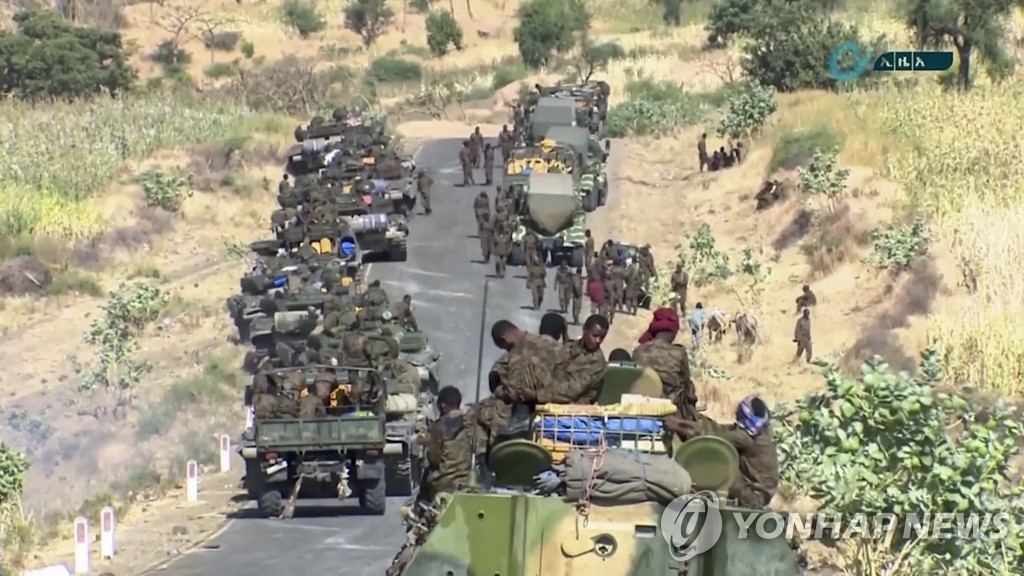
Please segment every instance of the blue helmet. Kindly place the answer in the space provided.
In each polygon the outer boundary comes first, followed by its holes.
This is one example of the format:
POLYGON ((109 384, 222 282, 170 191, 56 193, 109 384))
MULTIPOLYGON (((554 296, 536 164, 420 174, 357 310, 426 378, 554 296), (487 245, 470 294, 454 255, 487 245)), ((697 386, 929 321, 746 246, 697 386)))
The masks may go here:
POLYGON ((757 436, 764 432, 770 421, 770 415, 766 405, 757 395, 749 395, 742 400, 737 407, 736 416, 736 423, 739 428, 745 431, 751 436, 757 436))

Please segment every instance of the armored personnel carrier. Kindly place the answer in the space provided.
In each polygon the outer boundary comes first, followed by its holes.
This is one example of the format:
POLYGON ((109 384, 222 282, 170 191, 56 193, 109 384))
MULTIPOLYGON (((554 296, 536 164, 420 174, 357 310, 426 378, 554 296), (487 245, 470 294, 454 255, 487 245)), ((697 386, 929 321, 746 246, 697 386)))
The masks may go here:
POLYGON ((609 192, 606 170, 606 163, 609 156, 611 144, 610 140, 605 140, 604 147, 583 128, 577 127, 553 126, 546 132, 546 139, 554 141, 573 150, 577 156, 577 167, 574 171, 583 208, 587 212, 591 212, 606 204, 609 192))

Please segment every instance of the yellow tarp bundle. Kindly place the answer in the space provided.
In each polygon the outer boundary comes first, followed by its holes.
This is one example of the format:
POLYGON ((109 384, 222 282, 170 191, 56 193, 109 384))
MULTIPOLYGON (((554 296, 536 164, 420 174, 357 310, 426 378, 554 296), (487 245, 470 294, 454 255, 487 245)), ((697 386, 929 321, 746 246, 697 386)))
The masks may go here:
POLYGON ((677 409, 674 405, 668 402, 649 401, 651 402, 637 402, 608 405, 545 404, 537 406, 536 412, 539 415, 605 417, 645 417, 662 418, 676 413, 677 409))

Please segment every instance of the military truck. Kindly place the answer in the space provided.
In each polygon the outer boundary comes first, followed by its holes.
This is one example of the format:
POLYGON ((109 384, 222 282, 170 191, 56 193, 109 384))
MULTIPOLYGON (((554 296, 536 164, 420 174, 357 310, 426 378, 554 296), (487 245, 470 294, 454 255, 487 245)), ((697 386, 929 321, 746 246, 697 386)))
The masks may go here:
POLYGON ((251 485, 250 492, 258 493, 257 503, 259 512, 266 517, 278 517, 286 514, 285 497, 291 502, 306 496, 321 497, 327 493, 344 500, 355 495, 364 513, 381 516, 386 511, 386 483, 383 460, 387 447, 385 432, 387 394, 385 381, 377 371, 369 368, 317 366, 291 369, 278 369, 264 373, 268 390, 249 390, 252 403, 256 404, 252 445, 243 448, 243 456, 252 461, 247 467, 247 483, 251 485), (322 402, 323 406, 314 417, 290 416, 299 413, 294 404, 322 402), (293 405, 270 414, 260 412, 274 402, 293 405), (317 397, 317 389, 322 386, 323 397, 317 397))
POLYGON ((513 195, 513 202, 518 224, 512 235, 512 244, 508 261, 510 265, 524 265, 526 260, 523 244, 523 239, 527 231, 531 231, 538 236, 538 250, 541 261, 556 266, 565 261, 572 267, 584 266, 586 215, 580 204, 577 188, 570 173, 539 172, 534 168, 526 168, 529 172, 524 182, 513 178, 509 185, 513 195))
MULTIPOLYGON (((661 439, 647 442, 651 449, 635 449, 641 443, 624 440, 673 410, 656 411, 652 402, 630 405, 616 434, 607 433, 615 428, 607 425, 597 441, 566 455, 563 465, 556 464, 552 449, 506 428, 488 454, 488 467, 494 476, 488 484, 437 496, 429 508, 419 510, 412 520, 407 542, 393 560, 387 576, 431 576, 437 574, 498 574, 505 576, 607 574, 616 576, 663 574, 697 576, 799 576, 802 572, 800 556, 790 543, 784 530, 772 538, 743 529, 733 512, 749 517, 770 511, 743 509, 727 498, 728 491, 740 473, 737 450, 726 441, 713 437, 699 437, 674 446, 671 456, 661 439), (637 490, 627 489, 627 482, 609 482, 613 471, 594 467, 594 455, 603 453, 604 468, 611 465, 613 453, 625 449, 631 465, 618 474, 621 481, 642 473, 645 480, 637 490), (703 500, 704 506, 693 513, 699 518, 665 518, 674 497, 703 500), (536 489, 534 477, 562 469, 562 486, 554 493, 536 489), (722 531, 701 553, 682 561, 687 545, 698 546, 705 530, 722 531), (638 406, 659 416, 638 418, 638 406), (586 480, 591 475, 604 475, 596 485, 586 480), (661 486, 660 490, 647 490, 649 484, 661 486), (619 435, 619 449, 611 445, 619 435), (615 488, 602 491, 604 483, 615 488)), ((578 437, 582 421, 611 423, 616 417, 605 416, 627 401, 626 394, 661 396, 660 380, 654 372, 628 363, 611 363, 596 406, 557 405, 561 419, 573 421, 571 428, 559 427, 560 434, 578 437)), ((534 423, 551 417, 538 416, 534 423)))
POLYGON ((548 96, 539 98, 536 105, 528 113, 524 138, 528 144, 533 144, 542 140, 549 129, 554 126, 568 126, 572 127, 580 125, 579 109, 575 101, 571 99, 548 96))
POLYGON ((598 138, 604 138, 606 134, 605 127, 605 122, 608 110, 610 91, 610 86, 605 82, 599 81, 582 84, 541 87, 541 92, 544 96, 570 100, 576 102, 576 125, 585 129, 591 134, 598 138))
POLYGON ((606 140, 604 147, 583 128, 567 126, 554 126, 548 129, 545 138, 572 149, 578 156, 578 166, 574 172, 577 176, 579 192, 583 208, 586 212, 593 212, 597 207, 606 205, 608 194, 608 181, 605 167, 609 154, 611 145, 610 140, 606 140))

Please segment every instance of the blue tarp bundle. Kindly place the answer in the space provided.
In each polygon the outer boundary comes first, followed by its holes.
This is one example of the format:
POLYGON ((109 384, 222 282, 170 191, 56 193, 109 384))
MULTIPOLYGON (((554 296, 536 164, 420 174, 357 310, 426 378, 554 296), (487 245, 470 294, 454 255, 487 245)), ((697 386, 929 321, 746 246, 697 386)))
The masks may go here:
POLYGON ((625 436, 629 439, 638 436, 660 436, 664 430, 662 420, 655 418, 631 417, 612 417, 608 418, 576 416, 543 416, 538 424, 545 439, 581 446, 595 445, 600 443, 603 434, 606 444, 616 445, 618 440, 625 436))

